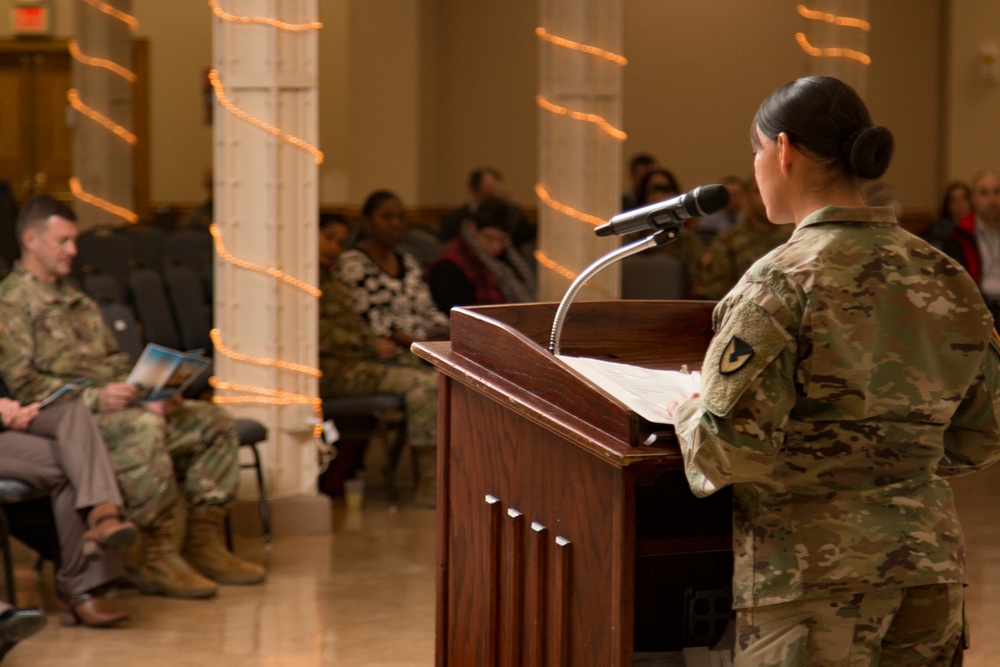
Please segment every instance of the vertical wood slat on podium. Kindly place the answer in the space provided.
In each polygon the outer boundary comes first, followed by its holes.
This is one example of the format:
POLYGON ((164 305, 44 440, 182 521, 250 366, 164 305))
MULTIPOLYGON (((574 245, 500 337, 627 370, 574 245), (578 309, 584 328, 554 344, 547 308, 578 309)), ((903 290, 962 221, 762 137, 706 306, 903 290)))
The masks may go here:
MULTIPOLYGON (((724 502, 699 506, 684 486, 680 454, 671 440, 649 447, 638 444, 665 427, 648 423, 547 352, 556 303, 453 309, 451 342, 417 344, 413 350, 442 372, 439 444, 437 627, 437 665, 630 665, 636 647, 680 648, 685 613, 680 602, 686 581, 703 581, 704 587, 729 585, 724 563, 731 562, 728 507, 724 502), (667 496, 678 517, 671 518, 671 508, 658 506, 667 496)), ((711 334, 711 302, 582 302, 571 307, 560 343, 564 354, 612 359, 655 368, 699 368, 711 334)))

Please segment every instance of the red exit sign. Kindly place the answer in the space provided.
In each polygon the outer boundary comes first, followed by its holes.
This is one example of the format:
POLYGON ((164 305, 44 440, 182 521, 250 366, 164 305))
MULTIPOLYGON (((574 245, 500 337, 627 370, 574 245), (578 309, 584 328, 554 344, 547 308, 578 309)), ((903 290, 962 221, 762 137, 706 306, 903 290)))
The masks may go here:
POLYGON ((36 35, 49 34, 51 27, 51 9, 46 5, 14 5, 13 10, 13 29, 16 34, 31 34, 36 35))

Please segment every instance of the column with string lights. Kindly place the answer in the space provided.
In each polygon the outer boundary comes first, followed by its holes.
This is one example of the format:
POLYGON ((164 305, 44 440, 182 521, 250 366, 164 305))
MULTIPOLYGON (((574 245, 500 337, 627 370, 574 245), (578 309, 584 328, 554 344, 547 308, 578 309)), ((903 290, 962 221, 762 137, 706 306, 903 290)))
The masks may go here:
MULTIPOLYGON (((318 30, 316 0, 207 0, 213 14, 213 69, 209 76, 216 100, 213 113, 214 149, 215 328, 211 334, 215 349, 215 399, 238 415, 259 420, 269 428, 268 446, 262 449, 271 500, 315 501, 319 454, 315 428, 309 422, 320 416, 318 395, 317 296, 318 165, 324 158, 318 147, 318 30)), ((241 484, 242 494, 253 486, 241 484)))
MULTIPOLYGON (((622 68, 628 63, 620 53, 623 38, 621 0, 541 0, 539 26, 535 31, 539 41, 540 79, 537 103, 539 110, 539 181, 535 186, 539 215, 539 243, 536 255, 539 265, 539 298, 558 302, 579 272, 618 244, 617 238, 596 238, 593 228, 619 212, 621 176, 621 146, 626 136, 621 127, 622 68)), ((616 265, 597 276, 582 292, 583 298, 599 299, 616 298, 620 293, 620 274, 616 265)))
POLYGON ((834 76, 848 83, 863 96, 866 92, 868 67, 871 61, 868 51, 868 38, 871 28, 868 18, 868 0, 810 0, 796 5, 796 10, 801 18, 802 29, 794 37, 807 59, 807 71, 811 74, 834 76))
POLYGON ((131 130, 133 86, 137 76, 131 71, 132 37, 138 23, 131 14, 131 0, 79 0, 75 4, 74 36, 69 43, 69 51, 74 60, 73 87, 67 92, 67 103, 72 109, 74 175, 68 185, 77 202, 75 209, 82 229, 105 225, 118 226, 135 223, 139 218, 133 209, 134 200, 132 160, 137 138, 131 130))

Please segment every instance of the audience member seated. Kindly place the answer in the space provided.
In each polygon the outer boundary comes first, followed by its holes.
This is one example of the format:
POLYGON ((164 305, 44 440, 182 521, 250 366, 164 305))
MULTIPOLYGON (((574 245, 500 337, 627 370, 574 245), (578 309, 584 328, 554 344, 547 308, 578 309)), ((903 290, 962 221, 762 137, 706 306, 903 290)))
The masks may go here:
MULTIPOLYGON (((415 499, 418 505, 433 506, 436 498, 437 388, 436 372, 390 338, 376 336, 358 313, 352 293, 334 272, 324 271, 320 286, 322 293, 319 308, 319 350, 321 371, 320 390, 322 396, 348 396, 382 392, 402 395, 405 399, 407 439, 416 459, 419 476, 415 499)), ((320 263, 330 265, 340 254, 343 240, 348 237, 348 226, 344 218, 327 218, 320 230, 320 263)), ((350 476, 360 461, 361 452, 351 452, 352 461, 340 463, 340 454, 331 465, 346 465, 343 476, 350 476)))
POLYGON ((376 337, 390 339, 397 345, 407 348, 414 342, 447 337, 448 318, 436 308, 418 262, 411 256, 395 248, 406 232, 403 204, 397 195, 387 190, 378 190, 368 196, 362 208, 363 222, 362 235, 353 248, 344 252, 337 262, 337 273, 352 293, 356 310, 366 321, 376 337))
POLYGON ((953 181, 946 186, 937 217, 920 236, 939 249, 943 249, 948 238, 958 221, 967 215, 972 211, 972 194, 969 185, 961 181, 953 181))
POLYGON ((510 241, 510 231, 516 219, 516 211, 502 200, 490 197, 482 201, 476 211, 472 222, 465 223, 462 227, 459 236, 451 240, 441 253, 428 267, 428 281, 436 306, 443 312, 448 312, 454 306, 483 305, 534 301, 534 279, 531 268, 510 241))
POLYGON ((736 176, 728 176, 722 179, 721 183, 727 190, 729 194, 729 201, 725 208, 715 213, 699 219, 696 229, 704 242, 710 243, 715 235, 738 224, 746 217, 747 203, 747 186, 744 180, 736 176))
POLYGON ((629 163, 629 171, 630 187, 622 195, 621 210, 626 211, 637 207, 640 198, 639 193, 639 186, 644 176, 659 165, 655 157, 647 153, 640 153, 633 156, 629 163))
MULTIPOLYGON (((128 619, 128 613, 112 608, 103 592, 124 575, 120 553, 133 543, 137 535, 136 525, 124 520, 122 499, 106 446, 89 411, 79 401, 61 400, 41 410, 38 403, 23 405, 10 398, 6 385, 0 380, 0 476, 21 480, 51 494, 51 503, 60 545, 60 562, 56 574, 61 623, 65 625, 85 625, 91 627, 106 627, 120 624, 128 619)), ((0 614, 0 657, 18 639, 6 636, 6 623, 0 614)))
MULTIPOLYGON (((677 238, 661 246, 644 251, 648 252, 666 252, 682 263, 684 274, 684 290, 685 298, 695 299, 704 297, 704 291, 700 284, 699 263, 706 249, 695 230, 697 219, 693 218, 686 221, 677 238)), ((656 167, 643 178, 639 188, 640 198, 638 202, 640 207, 672 198, 680 194, 680 186, 671 172, 661 167, 656 167)), ((640 235, 634 235, 628 240, 634 240, 640 235)))
MULTIPOLYGON (((443 214, 439 234, 440 241, 446 242, 456 237, 459 233, 463 223, 472 219, 476 210, 482 201, 489 197, 495 197, 506 201, 507 197, 501 173, 493 167, 485 167, 471 171, 468 180, 468 200, 464 205, 443 214)), ((534 239, 536 235, 535 226, 515 207, 517 218, 511 233, 513 243, 518 246, 534 239)))
POLYGON ((794 230, 793 225, 775 225, 768 220, 764 204, 755 180, 751 178, 747 183, 748 191, 748 204, 745 217, 732 227, 717 234, 701 260, 701 282, 705 298, 717 300, 726 295, 752 265, 761 257, 774 248, 786 242, 794 230))
POLYGON ((130 520, 139 526, 142 537, 142 563, 132 577, 141 592, 187 598, 211 597, 217 590, 217 584, 251 584, 264 581, 265 570, 230 553, 223 540, 223 522, 233 501, 238 476, 237 437, 233 417, 211 402, 174 399, 142 403, 136 386, 125 382, 133 364, 127 354, 121 352, 96 303, 65 281, 71 269, 78 232, 73 211, 64 203, 44 194, 27 200, 16 223, 22 258, 0 285, 0 363, 2 376, 16 398, 23 403, 38 401, 71 380, 86 379, 92 384, 80 391, 79 400, 92 411, 107 446, 130 520), (178 476, 187 506, 187 531, 175 526, 175 506, 178 501, 178 476), (174 545, 183 542, 182 554, 174 545))
POLYGON ((976 175, 972 181, 972 211, 959 220, 944 243, 943 250, 960 262, 979 286, 985 300, 996 320, 1000 322, 1000 176, 995 170, 984 170, 976 175))

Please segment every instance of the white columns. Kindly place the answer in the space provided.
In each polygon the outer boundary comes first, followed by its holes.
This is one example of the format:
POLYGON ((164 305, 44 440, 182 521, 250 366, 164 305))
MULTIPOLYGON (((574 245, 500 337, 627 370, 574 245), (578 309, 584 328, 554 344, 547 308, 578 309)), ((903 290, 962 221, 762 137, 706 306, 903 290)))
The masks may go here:
MULTIPOLYGON (((317 284, 318 171, 315 154, 307 149, 318 142, 317 34, 315 29, 292 30, 288 27, 316 21, 317 0, 227 0, 219 5, 231 16, 276 18, 282 25, 214 18, 214 64, 220 88, 233 107, 214 106, 214 134, 215 216, 219 237, 236 264, 217 254, 215 268, 215 324, 218 333, 215 372, 220 381, 237 386, 216 391, 221 400, 259 398, 280 404, 228 403, 234 414, 257 419, 270 428, 268 446, 262 448, 269 494, 277 496, 315 495, 317 452, 307 419, 313 415, 312 406, 285 402, 300 397, 317 397, 317 377, 294 367, 317 368, 317 297, 309 290, 317 284)), ((252 485, 243 483, 240 494, 245 496, 252 485)))
MULTIPOLYGON (((539 249, 546 259, 577 274, 592 262, 618 245, 617 238, 596 238, 593 225, 578 218, 606 220, 618 211, 620 203, 621 140, 612 135, 621 130, 622 66, 602 55, 557 45, 544 38, 539 45, 540 62, 539 185, 544 191, 539 201, 539 249), (570 117, 572 113, 592 114, 581 120, 570 117), (569 207, 558 213, 552 205, 569 207), (552 203, 545 203, 546 193, 552 203)), ((622 41, 621 0, 540 0, 540 25, 547 35, 598 48, 609 53, 620 54, 622 41)), ((599 299, 617 298, 620 293, 620 270, 614 265, 595 277, 581 293, 582 298, 599 299)), ((540 268, 539 299, 559 301, 571 282, 552 269, 540 268)))
POLYGON ((74 36, 70 48, 77 56, 73 63, 73 90, 78 108, 70 118, 74 124, 73 143, 73 172, 84 192, 105 202, 104 207, 87 204, 74 206, 82 230, 102 225, 120 226, 135 221, 126 216, 110 213, 105 209, 116 207, 133 214, 132 145, 126 138, 132 131, 132 84, 128 78, 131 74, 132 28, 127 21, 131 19, 131 0, 112 0, 107 3, 111 12, 103 12, 82 1, 75 6, 74 36), (115 134, 106 121, 116 124, 123 132, 115 134))

